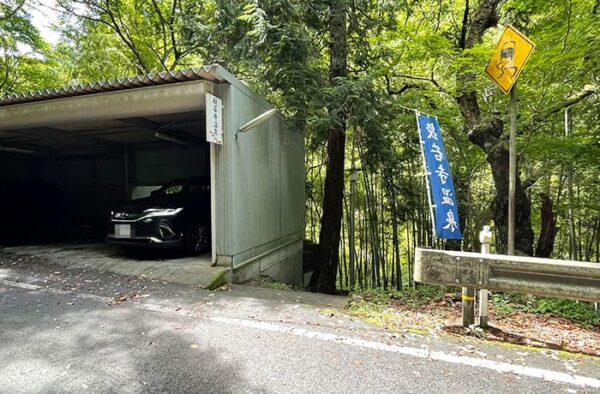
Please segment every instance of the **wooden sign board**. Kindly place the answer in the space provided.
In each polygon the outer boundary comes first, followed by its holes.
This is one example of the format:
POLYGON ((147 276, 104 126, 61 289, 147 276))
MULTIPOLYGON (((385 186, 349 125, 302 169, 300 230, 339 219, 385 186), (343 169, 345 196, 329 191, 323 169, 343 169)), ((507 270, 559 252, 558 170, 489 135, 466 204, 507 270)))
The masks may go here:
POLYGON ((223 120, 222 100, 219 98, 209 93, 206 93, 206 140, 211 143, 221 145, 223 144, 223 120))

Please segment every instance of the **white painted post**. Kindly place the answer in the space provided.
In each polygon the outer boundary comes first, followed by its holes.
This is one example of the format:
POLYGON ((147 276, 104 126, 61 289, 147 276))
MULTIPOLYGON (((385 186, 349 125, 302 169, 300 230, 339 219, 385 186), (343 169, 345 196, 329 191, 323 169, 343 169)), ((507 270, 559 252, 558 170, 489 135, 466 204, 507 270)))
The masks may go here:
MULTIPOLYGON (((488 328, 488 289, 480 289, 480 301, 479 306, 480 322, 479 326, 482 328, 488 328)), ((492 234, 490 230, 490 226, 485 225, 479 235, 479 239, 481 243, 481 254, 489 254, 492 238, 492 234)))

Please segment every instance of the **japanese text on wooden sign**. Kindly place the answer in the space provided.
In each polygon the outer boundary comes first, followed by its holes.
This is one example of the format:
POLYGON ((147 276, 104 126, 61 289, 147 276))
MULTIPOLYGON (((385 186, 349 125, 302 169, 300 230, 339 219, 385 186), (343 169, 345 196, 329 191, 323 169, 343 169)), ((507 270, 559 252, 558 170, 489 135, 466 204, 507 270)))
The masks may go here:
POLYGON ((435 234, 438 238, 449 239, 461 239, 462 237, 460 229, 458 211, 454 185, 449 164, 442 139, 442 135, 437 118, 423 114, 417 113, 417 117, 422 150, 430 187, 431 198, 430 201, 433 206, 434 212, 434 228, 435 234))
POLYGON ((206 140, 209 142, 221 145, 223 144, 223 131, 222 108, 222 100, 219 98, 209 93, 206 93, 206 140))

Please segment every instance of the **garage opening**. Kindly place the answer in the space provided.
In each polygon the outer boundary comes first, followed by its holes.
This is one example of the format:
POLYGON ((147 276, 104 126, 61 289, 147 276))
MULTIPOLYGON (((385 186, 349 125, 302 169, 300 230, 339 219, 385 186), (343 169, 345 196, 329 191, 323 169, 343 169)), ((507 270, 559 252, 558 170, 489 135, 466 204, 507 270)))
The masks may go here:
POLYGON ((7 131, 0 133, 0 185, 3 206, 6 210, 5 225, 0 228, 0 240, 6 245, 51 242, 103 242, 107 236, 110 241, 128 246, 139 244, 173 245, 192 241, 194 236, 188 231, 196 231, 195 236, 210 236, 210 166, 209 149, 201 131, 204 127, 204 112, 194 112, 74 123, 7 131), (175 219, 184 208, 205 224, 204 233, 198 234, 197 223, 190 216, 182 220, 175 219))

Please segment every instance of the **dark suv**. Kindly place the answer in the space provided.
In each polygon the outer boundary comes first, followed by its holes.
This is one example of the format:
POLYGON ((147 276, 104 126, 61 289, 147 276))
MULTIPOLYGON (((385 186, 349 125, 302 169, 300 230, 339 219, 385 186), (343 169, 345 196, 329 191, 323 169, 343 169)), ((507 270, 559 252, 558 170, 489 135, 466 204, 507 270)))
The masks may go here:
POLYGON ((210 247, 210 183, 208 178, 185 178, 172 181, 159 189, 152 192, 149 197, 130 201, 125 205, 111 213, 107 242, 127 246, 168 247, 179 247, 184 248, 186 252, 196 255, 208 251, 210 247))

